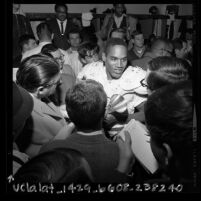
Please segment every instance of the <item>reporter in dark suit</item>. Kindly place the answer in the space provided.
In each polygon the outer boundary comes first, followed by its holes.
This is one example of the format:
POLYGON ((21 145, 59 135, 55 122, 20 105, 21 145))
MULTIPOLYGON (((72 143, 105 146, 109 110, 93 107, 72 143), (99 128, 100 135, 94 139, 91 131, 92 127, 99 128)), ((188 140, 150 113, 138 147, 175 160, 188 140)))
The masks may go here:
POLYGON ((68 18, 67 20, 68 11, 68 7, 65 5, 67 4, 55 4, 55 11, 56 15, 55 18, 53 18, 49 20, 47 20, 47 22, 49 25, 54 35, 53 39, 53 43, 59 48, 65 50, 67 50, 70 46, 67 40, 67 35, 70 29, 74 28, 75 26, 68 18))

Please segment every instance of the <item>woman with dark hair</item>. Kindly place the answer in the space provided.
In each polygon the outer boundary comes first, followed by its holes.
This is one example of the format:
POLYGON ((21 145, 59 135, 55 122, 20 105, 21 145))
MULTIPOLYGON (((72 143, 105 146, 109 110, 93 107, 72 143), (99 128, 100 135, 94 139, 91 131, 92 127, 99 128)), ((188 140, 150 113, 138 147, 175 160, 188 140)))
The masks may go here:
POLYGON ((145 79, 146 84, 147 82, 147 88, 148 94, 150 94, 157 89, 165 85, 176 83, 182 81, 188 80, 189 79, 189 75, 187 67, 184 63, 182 59, 166 56, 162 56, 164 57, 158 57, 153 59, 149 62, 148 67, 147 73, 145 79))
POLYGON ((19 85, 25 89, 32 95, 34 102, 34 107, 30 117, 27 121, 23 131, 16 141, 20 149, 26 153, 31 157, 35 156, 38 152, 43 144, 54 138, 55 136, 61 132, 66 132, 68 127, 66 122, 64 118, 58 109, 47 97, 54 93, 57 85, 60 84, 61 77, 60 72, 60 67, 56 61, 52 58, 44 55, 34 55, 27 58, 22 62, 20 67, 17 72, 16 81, 19 85))
MULTIPOLYGON (((168 56, 160 56, 162 57, 157 57, 152 59, 148 64, 148 67, 145 78, 141 80, 141 85, 147 89, 148 96, 156 90, 164 86, 182 81, 188 80, 189 78, 189 73, 187 67, 183 61, 182 59, 172 57, 168 56)), ((129 117, 140 121, 144 123, 145 121, 144 112, 142 111, 139 113, 137 113, 129 117)))
POLYGON ((193 170, 192 166, 193 162, 193 145, 192 141, 193 123, 193 108, 192 85, 192 81, 183 81, 170 85, 160 88, 150 95, 145 106, 145 113, 146 123, 151 139, 151 145, 152 151, 156 159, 158 160, 160 169, 164 177, 157 181, 164 183, 168 182, 171 183, 178 183, 182 185, 186 184, 190 184, 189 187, 193 185, 193 170))
POLYGON ((84 184, 93 182, 93 178, 92 174, 91 169, 87 161, 81 154, 81 153, 75 150, 67 148, 56 148, 52 150, 38 155, 33 158, 21 167, 16 173, 14 178, 17 183, 27 182, 32 183, 39 183, 37 182, 46 183, 69 183, 84 184))

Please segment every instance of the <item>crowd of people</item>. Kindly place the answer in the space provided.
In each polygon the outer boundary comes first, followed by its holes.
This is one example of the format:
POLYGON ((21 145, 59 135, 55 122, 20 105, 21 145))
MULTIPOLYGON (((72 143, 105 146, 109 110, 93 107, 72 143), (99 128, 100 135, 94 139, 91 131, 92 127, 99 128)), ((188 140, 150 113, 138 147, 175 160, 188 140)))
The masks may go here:
POLYGON ((193 124, 193 113, 195 106, 192 93, 193 49, 186 40, 178 38, 171 41, 166 38, 152 38, 152 40, 145 40, 142 32, 137 29, 137 19, 126 14, 124 4, 114 4, 114 12, 106 15, 101 30, 96 33, 92 24, 76 23, 67 17, 68 9, 67 4, 55 4, 55 18, 40 23, 36 29, 39 42, 30 34, 22 34, 19 38, 19 48, 21 52, 13 60, 13 89, 13 173, 15 180, 19 182, 92 183, 102 183, 143 182, 182 183, 188 187, 192 187, 193 181, 193 142, 192 138, 193 124), (151 175, 145 173, 143 167, 136 158, 132 149, 131 133, 124 131, 125 139, 120 138, 119 133, 133 119, 145 126, 150 137, 150 147, 159 167, 156 173, 151 175))

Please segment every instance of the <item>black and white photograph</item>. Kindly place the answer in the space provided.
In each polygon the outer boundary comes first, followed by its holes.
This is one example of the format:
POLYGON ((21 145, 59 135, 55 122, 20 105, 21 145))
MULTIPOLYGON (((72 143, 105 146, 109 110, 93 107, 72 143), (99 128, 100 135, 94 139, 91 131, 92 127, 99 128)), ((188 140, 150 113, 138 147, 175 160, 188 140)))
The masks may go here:
POLYGON ((9 88, 6 92, 7 111, 11 110, 10 115, 6 115, 6 183, 6 195, 16 197, 36 196, 61 197, 68 199, 78 196, 80 200, 101 196, 105 196, 126 198, 126 196, 140 198, 141 195, 153 196, 186 196, 200 193, 200 145, 199 128, 200 115, 199 111, 200 63, 200 49, 198 7, 197 1, 190 1, 186 3, 174 3, 166 4, 152 3, 98 4, 87 3, 77 4, 66 1, 41 4, 37 3, 19 3, 15 1, 6 6, 10 9, 10 17, 6 21, 9 31, 6 35, 7 47, 6 68, 8 70, 6 84, 9 88))

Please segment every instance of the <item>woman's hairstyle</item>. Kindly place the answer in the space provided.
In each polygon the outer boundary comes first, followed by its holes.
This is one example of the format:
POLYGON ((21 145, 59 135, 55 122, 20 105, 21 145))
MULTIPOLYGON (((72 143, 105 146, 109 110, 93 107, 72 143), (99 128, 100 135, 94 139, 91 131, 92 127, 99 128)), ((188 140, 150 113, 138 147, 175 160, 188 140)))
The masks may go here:
POLYGON ((71 182, 78 183, 88 183, 92 182, 90 177, 88 173, 91 171, 90 166, 86 166, 87 162, 81 154, 81 153, 75 150, 66 148, 55 148, 55 149, 40 154, 36 156, 22 166, 17 172, 14 177, 16 183, 20 183, 24 182, 35 183, 41 182, 42 183, 73 183, 71 182))
POLYGON ((157 90, 149 96, 147 101, 145 105, 145 114, 146 124, 148 129, 151 136, 158 144, 167 143, 175 153, 182 152, 184 148, 190 148, 192 140, 193 114, 193 108, 192 85, 192 81, 181 81, 181 82, 165 86, 157 90))
POLYGON ((66 97, 66 108, 69 116, 71 120, 76 126, 78 129, 83 130, 90 130, 97 129, 97 128, 100 124, 101 120, 104 118, 105 110, 107 102, 107 97, 102 85, 99 83, 93 80, 83 80, 79 82, 74 86, 74 87, 68 90, 66 97))
POLYGON ((147 84, 150 90, 155 90, 165 85, 170 84, 176 83, 181 81, 188 80, 189 78, 189 76, 188 69, 183 60, 178 58, 166 56, 161 56, 163 57, 159 57, 152 59, 149 63, 148 68, 150 71, 150 73, 147 78, 147 84))
POLYGON ((28 91, 32 93, 36 91, 36 89, 40 86, 48 86, 53 78, 57 75, 59 74, 60 70, 59 64, 52 58, 48 56, 40 54, 36 54, 38 55, 33 55, 23 60, 16 75, 16 81, 20 86, 24 88, 28 91))
POLYGON ((96 44, 89 42, 85 42, 81 44, 78 48, 78 50, 77 50, 80 57, 81 58, 85 59, 86 56, 91 57, 94 55, 99 53, 99 46, 96 44))

